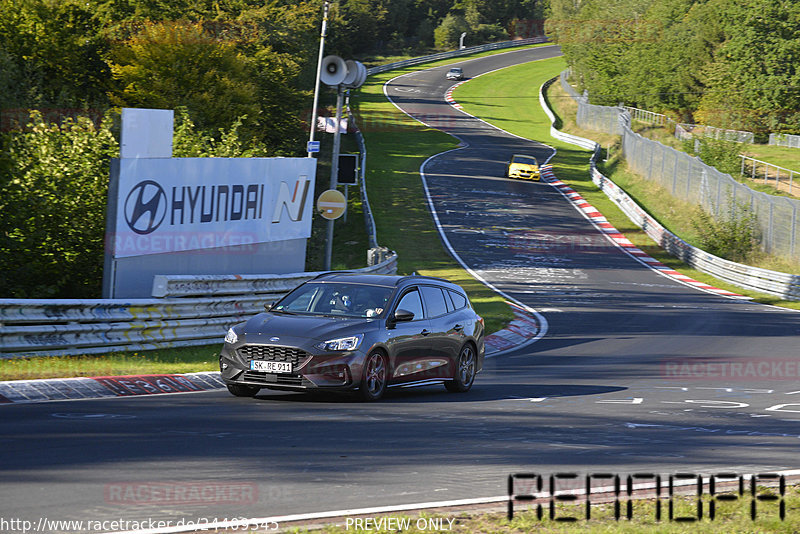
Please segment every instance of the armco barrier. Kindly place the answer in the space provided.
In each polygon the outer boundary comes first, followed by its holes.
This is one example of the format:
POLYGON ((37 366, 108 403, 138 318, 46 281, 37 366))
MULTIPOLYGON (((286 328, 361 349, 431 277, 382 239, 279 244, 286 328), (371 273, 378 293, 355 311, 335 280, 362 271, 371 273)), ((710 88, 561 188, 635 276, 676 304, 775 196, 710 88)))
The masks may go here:
POLYGON ((593 166, 596 155, 599 154, 600 146, 599 144, 591 140, 559 131, 555 126, 556 118, 554 114, 547 103, 544 93, 550 85, 555 82, 556 77, 544 83, 540 88, 539 95, 539 99, 540 105, 548 117, 551 123, 550 130, 551 136, 555 138, 594 152, 592 159, 593 166))
MULTIPOLYGON (((706 252, 689 244, 670 232, 649 215, 620 188, 596 169, 595 164, 599 149, 599 145, 593 141, 561 132, 551 125, 551 134, 556 138, 587 149, 595 149, 590 162, 592 180, 632 221, 640 227, 657 243, 669 253, 696 269, 743 288, 766 293, 790 300, 800 300, 800 276, 753 267, 726 260, 706 252)), ((558 78, 553 78, 541 86, 539 98, 541 106, 554 125, 555 117, 544 96, 544 91, 558 78)), ((562 75, 562 81, 565 81, 566 70, 562 75)))
POLYGON ((529 45, 547 42, 548 38, 543 36, 534 38, 506 41, 475 46, 462 49, 434 54, 410 59, 378 66, 367 69, 368 76, 396 69, 433 61, 463 56, 481 52, 529 45))
POLYGON ((354 116, 348 105, 348 114, 360 152, 360 169, 359 178, 361 195, 366 227, 370 248, 376 248, 378 247, 376 226, 367 194, 366 181, 366 169, 367 155, 366 144, 363 135, 358 127, 354 116))
MULTIPOLYGON (((105 353, 117 350, 137 350, 211 344, 220 341, 228 327, 262 310, 263 305, 282 296, 304 281, 320 273, 300 273, 284 275, 157 276, 154 282, 154 293, 169 298, 118 300, 56 300, 0 299, 0 359, 33 356, 105 353)), ((356 272, 387 274, 396 272, 397 256, 393 255, 384 262, 356 272)))
POLYGON ((639 226, 657 243, 669 253, 696 269, 743 288, 770 294, 791 300, 800 300, 800 276, 753 267, 726 260, 706 252, 687 243, 666 229, 639 206, 619 187, 592 166, 592 180, 633 222, 639 226))

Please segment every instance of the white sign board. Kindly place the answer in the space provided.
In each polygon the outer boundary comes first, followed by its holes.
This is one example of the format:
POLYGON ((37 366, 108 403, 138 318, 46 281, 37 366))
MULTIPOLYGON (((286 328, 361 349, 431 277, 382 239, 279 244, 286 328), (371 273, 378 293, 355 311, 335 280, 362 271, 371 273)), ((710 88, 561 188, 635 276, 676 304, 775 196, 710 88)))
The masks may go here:
POLYGON ((316 160, 308 158, 124 158, 119 161, 119 185, 117 189, 115 231, 109 238, 113 258, 120 258, 289 240, 310 237, 316 160))
POLYGON ((172 155, 174 110, 162 110, 131 108, 123 108, 122 112, 120 158, 170 158, 172 155))

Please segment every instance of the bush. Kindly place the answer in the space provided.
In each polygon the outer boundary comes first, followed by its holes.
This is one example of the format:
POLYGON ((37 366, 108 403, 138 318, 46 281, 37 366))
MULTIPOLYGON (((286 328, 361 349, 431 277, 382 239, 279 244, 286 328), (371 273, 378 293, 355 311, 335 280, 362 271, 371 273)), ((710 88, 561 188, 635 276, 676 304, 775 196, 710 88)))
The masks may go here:
POLYGON ((458 47, 461 33, 469 31, 469 25, 463 16, 451 13, 448 13, 441 23, 434 31, 434 41, 436 48, 443 49, 453 49, 458 47))
POLYGON ((89 118, 67 119, 60 125, 46 123, 39 112, 33 112, 27 131, 4 133, 0 182, 0 263, 4 264, 0 278, 0 296, 20 298, 75 298, 96 297, 100 294, 103 264, 106 200, 111 158, 119 154, 119 145, 111 130, 115 118, 108 113, 98 127, 89 118))
POLYGON ((716 139, 709 137, 694 137, 684 141, 684 151, 691 154, 694 153, 704 162, 709 165, 714 167, 721 172, 728 174, 734 177, 739 177, 741 165, 741 160, 739 156, 742 148, 742 144, 731 141, 716 139))
MULTIPOLYGON (((67 119, 60 125, 47 123, 39 112, 33 112, 27 130, 3 133, 0 160, 0 260, 4 268, 0 274, 0 298, 100 298, 103 272, 107 196, 111 158, 119 156, 119 145, 113 133, 116 116, 109 112, 98 126, 87 118, 67 119)), ((268 155, 266 148, 242 140, 239 130, 243 118, 238 118, 230 129, 219 129, 218 139, 197 129, 185 109, 178 109, 172 150, 176 157, 259 157, 268 155)))
POLYGON ((738 202, 731 202, 732 207, 727 216, 717 219, 699 207, 692 220, 692 224, 698 233, 702 249, 710 253, 735 262, 747 262, 757 250, 757 229, 755 216, 750 207, 738 202))
POLYGON ((179 106, 186 106, 201 128, 214 131, 221 127, 228 127, 235 117, 248 116, 250 124, 259 116, 258 89, 253 80, 256 73, 251 61, 240 53, 233 43, 219 40, 199 23, 180 22, 144 24, 142 31, 129 39, 115 49, 111 69, 118 86, 110 94, 113 103, 122 107, 173 109, 179 106))

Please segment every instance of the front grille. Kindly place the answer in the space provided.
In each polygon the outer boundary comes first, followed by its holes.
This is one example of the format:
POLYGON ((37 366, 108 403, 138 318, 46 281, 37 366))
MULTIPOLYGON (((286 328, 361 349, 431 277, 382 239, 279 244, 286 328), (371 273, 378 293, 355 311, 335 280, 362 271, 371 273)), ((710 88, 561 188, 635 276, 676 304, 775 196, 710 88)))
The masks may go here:
POLYGON ((299 367, 301 363, 303 363, 312 355, 300 349, 289 347, 266 345, 248 344, 237 349, 241 355, 246 361, 255 360, 263 360, 283 362, 291 362, 295 368, 299 367))

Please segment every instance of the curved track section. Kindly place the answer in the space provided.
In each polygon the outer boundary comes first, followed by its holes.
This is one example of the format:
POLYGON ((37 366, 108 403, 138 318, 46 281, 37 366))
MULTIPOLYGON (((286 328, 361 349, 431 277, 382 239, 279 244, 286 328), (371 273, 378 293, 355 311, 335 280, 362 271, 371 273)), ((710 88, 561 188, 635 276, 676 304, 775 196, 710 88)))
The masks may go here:
MULTIPOLYGON (((502 166, 512 152, 530 152, 544 159, 553 151, 546 146, 507 135, 450 107, 443 98, 448 85, 441 67, 392 80, 386 93, 407 113, 459 136, 466 147, 433 158, 424 166, 430 197, 445 235, 464 262, 498 288, 548 317, 550 333, 533 346, 490 360, 469 394, 450 395, 439 386, 392 392, 383 403, 363 405, 344 399, 264 391, 255 399, 239 399, 218 391, 156 397, 3 406, 0 424, 0 515, 4 518, 98 520, 208 521, 236 517, 263 517, 504 495, 507 475, 516 472, 754 472, 796 468, 800 428, 800 385, 797 378, 798 314, 706 294, 662 278, 619 251, 550 185, 504 180, 502 166), (718 374, 739 365, 736 378, 718 374)), ((556 47, 543 47, 462 62, 468 76, 557 54, 556 47)))

